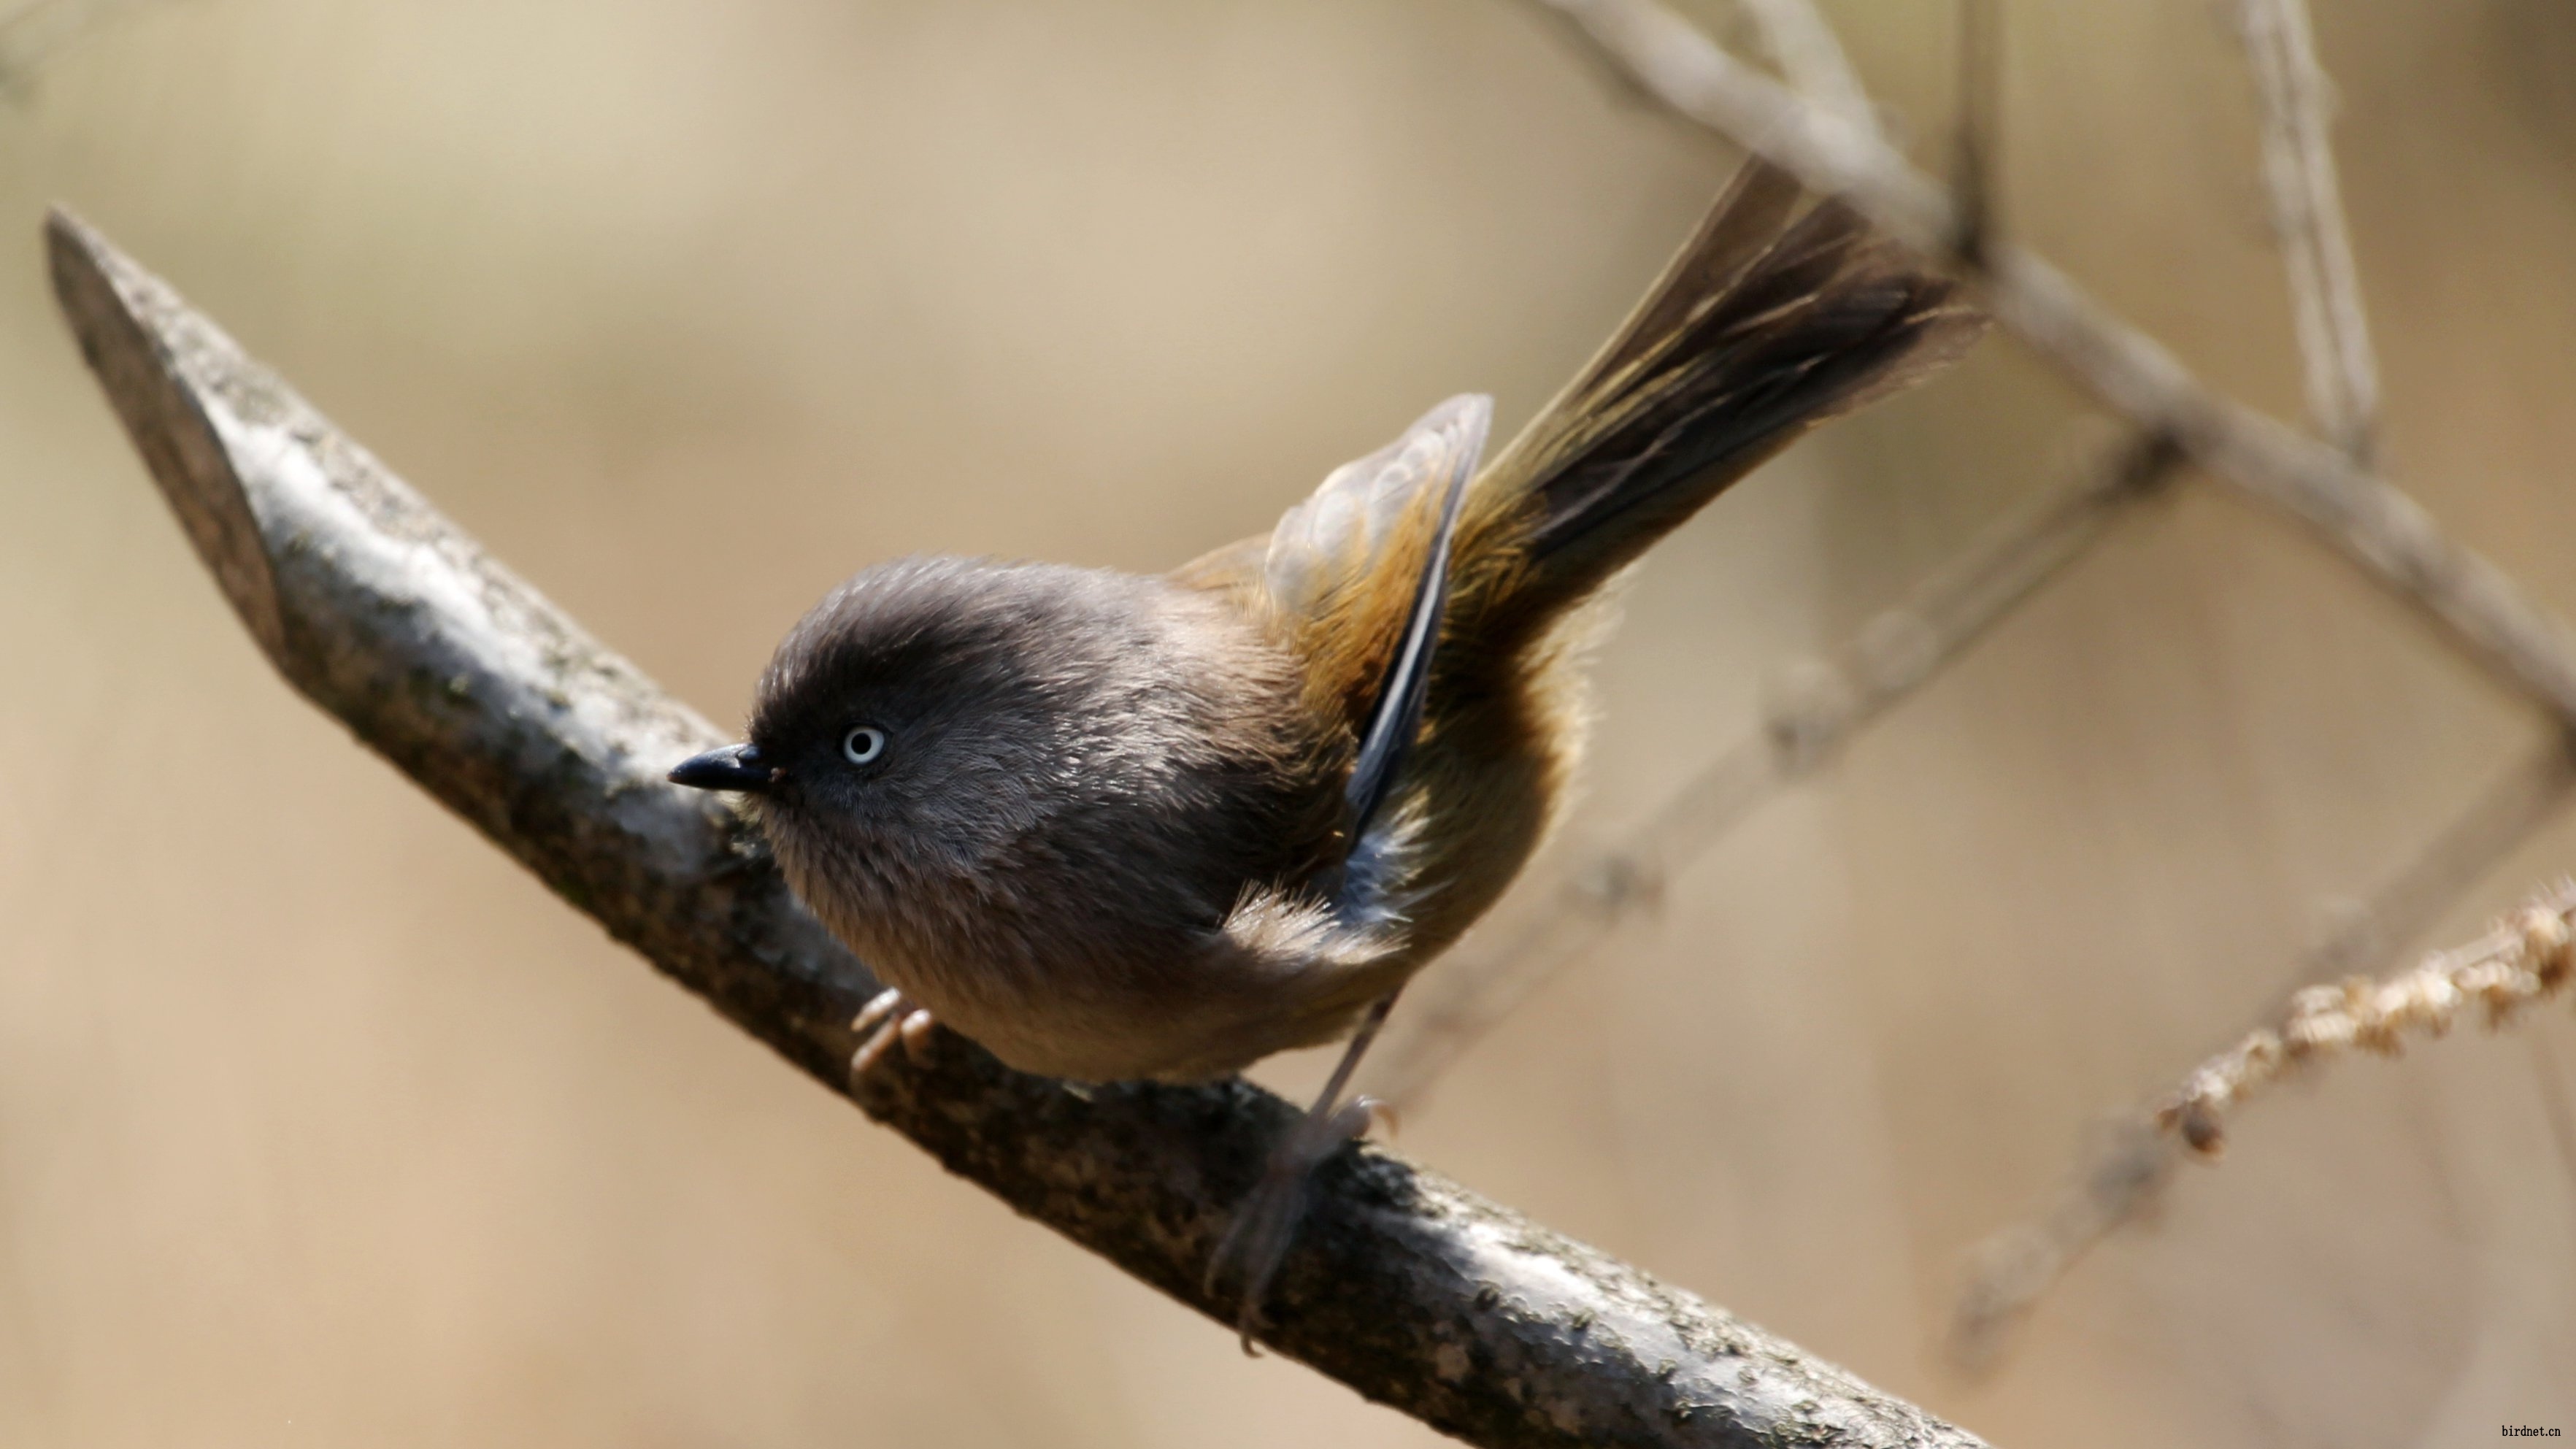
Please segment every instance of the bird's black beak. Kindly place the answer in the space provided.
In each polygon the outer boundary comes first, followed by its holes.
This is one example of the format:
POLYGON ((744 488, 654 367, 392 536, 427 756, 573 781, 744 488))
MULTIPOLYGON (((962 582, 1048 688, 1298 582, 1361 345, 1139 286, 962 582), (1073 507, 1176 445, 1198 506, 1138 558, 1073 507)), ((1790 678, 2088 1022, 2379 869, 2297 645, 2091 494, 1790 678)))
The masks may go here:
POLYGON ((774 780, 775 768, 764 761, 754 745, 746 743, 710 750, 685 760, 669 772, 668 779, 673 783, 697 789, 733 791, 756 794, 765 792, 774 780))

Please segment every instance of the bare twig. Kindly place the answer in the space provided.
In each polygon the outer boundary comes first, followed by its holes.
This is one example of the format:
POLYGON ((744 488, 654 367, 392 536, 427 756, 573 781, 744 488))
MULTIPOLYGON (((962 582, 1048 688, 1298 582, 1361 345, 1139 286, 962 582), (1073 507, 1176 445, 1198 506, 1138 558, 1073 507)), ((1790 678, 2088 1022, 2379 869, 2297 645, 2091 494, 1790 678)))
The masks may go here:
POLYGON ((1677 790, 1624 841, 1567 869, 1545 901, 1513 917, 1527 923, 1492 954, 1463 960, 1423 981, 1380 1065, 1378 1094, 1397 1106, 1413 1106, 1445 1069, 1553 974, 1603 942, 1635 908, 1658 897, 1662 883, 1774 794, 1832 760, 1855 733, 1896 707, 2103 535, 2113 520, 2171 476, 2179 456, 2159 439, 2134 437, 2081 467, 2076 477, 2017 509, 1831 655, 1797 668, 1759 726, 1677 790))
POLYGON ((2406 865, 2377 884, 2361 902, 2336 909, 2324 937, 2304 959, 2293 982, 2384 970, 2404 950, 2431 931, 2451 905, 2556 816, 2576 793, 2576 742, 2554 731, 2522 759, 2497 775, 2459 815, 2417 849, 2406 865))
POLYGON ((2280 1027, 2258 1029, 2193 1072, 2156 1113, 2157 1123, 2203 1157, 2218 1157, 2225 1145, 2225 1121, 2241 1104, 2291 1073, 2356 1048, 2391 1057, 2402 1053, 2407 1034, 2441 1037, 2472 1006, 2484 1007, 2489 1025, 2500 1026, 2526 1007, 2559 992, 2575 964, 2569 917, 2576 909, 2576 882, 2562 882, 2467 946, 2433 953, 2414 968, 2384 981, 2358 975, 2336 984, 2312 986, 2295 993, 2280 1027))
POLYGON ((1790 84, 1826 113, 1871 135, 1878 131, 1875 111, 1834 32, 1810 0, 1739 0, 1739 5, 1754 21, 1764 45, 1790 84))
MULTIPOLYGON (((2107 1235, 2150 1214, 2187 1155, 2176 1136, 2158 1129, 2153 1106, 2107 1124, 2095 1134, 2076 1179, 2042 1217, 1998 1232, 1972 1253, 1967 1283, 1953 1309, 1946 1347, 1953 1361, 1973 1373, 1991 1367, 2040 1296, 2107 1235)), ((2576 792, 2576 760, 2566 740, 2555 736, 2491 782, 2468 807, 2357 903, 2336 911, 2326 932, 2287 975, 2285 986, 2383 969, 2408 944, 2424 936, 2461 892, 2526 840, 2576 792)))
POLYGON ((2263 112, 2264 175, 2288 276, 2311 413, 2322 435, 2365 467, 2372 465, 2378 429, 2379 383, 2330 144, 2328 82, 2319 63, 2305 0, 2241 0, 2238 19, 2263 112))
MULTIPOLYGON (((1965 209, 1882 141, 1860 134, 1741 63, 1655 0, 1549 0, 1639 87, 1675 111, 1780 164, 1818 191, 1840 195, 1895 236, 1973 276, 1998 322, 2147 434, 2169 438, 2204 470, 2297 519, 2384 589, 2413 606, 2465 653, 2549 711, 2558 732, 2576 731, 2576 652, 2564 627, 2484 559, 2443 536, 2420 508, 2369 468, 2348 427, 2338 446, 2313 442, 2207 388, 2154 340, 2120 322, 2046 261, 1963 222, 1984 208, 1965 209)), ((2008 1321, 2094 1240, 2137 1212, 2171 1171, 2170 1153, 2128 1144, 2098 1156, 2084 1186, 2037 1228, 2002 1242, 1961 1310, 1969 1329, 1953 1342, 1993 1343, 1986 1326, 2008 1321)), ((2488 854, 2448 839, 2397 882, 2409 912, 2445 901, 2488 854)), ((2564 797, 2564 784, 2483 802, 2476 816, 2507 823, 2486 840, 2516 838, 2564 797)), ((2351 313, 2338 336, 2367 364, 2347 246, 2338 259, 2318 262, 2319 286, 2351 313)), ((2315 85, 2313 50, 2302 31, 2292 38, 2315 85)), ((2364 383, 2354 415, 2371 417, 2376 384, 2364 383)), ((2356 931, 2342 938, 2351 949, 2369 933, 2356 931)), ((2563 751, 2546 768, 2564 774, 2563 751)), ((2131 1129, 2123 1143, 2153 1140, 2131 1129)))
POLYGON ((2417 608, 2466 653, 2550 710, 2562 724, 2576 728, 2576 651, 2564 627, 2487 561, 2443 535, 2418 505, 2336 448, 2318 443, 2213 391, 2154 340, 2120 322, 2060 271, 2022 248, 1998 240, 1973 259, 1958 256, 1959 212, 1945 192, 1882 142, 1845 127, 1734 57, 1656 0, 1547 0, 1667 107, 1767 157, 1821 192, 1840 195, 1889 232, 1929 255, 1969 268, 1997 320, 2146 434, 2171 437, 2193 463, 2299 520, 2386 590, 2417 608))
POLYGON ((2041 1217, 1992 1233, 1970 1253, 1965 1286, 1954 1305, 1943 1346, 1952 1364, 1964 1373, 1983 1374, 1994 1367, 2039 1298, 2110 1233, 2145 1216, 2159 1201, 2183 1155, 2177 1144, 2140 1120, 2122 1118, 2101 1125, 2084 1155, 2086 1170, 2041 1217))
POLYGON ((1951 248, 1973 267, 1989 254, 1996 235, 1997 153, 2001 139, 2001 12, 1996 0, 1959 0, 1959 78, 1952 183, 1956 220, 1951 248))
MULTIPOLYGON (((919 1065, 900 1054, 850 1087, 851 1015, 875 988, 867 972, 796 907, 756 832, 716 799, 664 783, 668 764, 722 738, 500 565, 186 305, 79 224, 58 215, 48 229, 56 291, 91 364, 220 589, 286 679, 626 944, 791 1062, 1004 1200, 1191 1307, 1231 1324, 1237 1306, 1202 1291, 1206 1259, 1294 1112, 1278 1099, 1238 1082, 1203 1088, 1117 1087, 1077 1095, 1050 1081, 1016 1074, 952 1036, 919 1065)), ((1326 1164, 1304 1232, 1271 1294, 1265 1341, 1376 1399, 1478 1444, 1973 1446, 1979 1442, 1762 1331, 1387 1153, 1354 1147, 1326 1164)))

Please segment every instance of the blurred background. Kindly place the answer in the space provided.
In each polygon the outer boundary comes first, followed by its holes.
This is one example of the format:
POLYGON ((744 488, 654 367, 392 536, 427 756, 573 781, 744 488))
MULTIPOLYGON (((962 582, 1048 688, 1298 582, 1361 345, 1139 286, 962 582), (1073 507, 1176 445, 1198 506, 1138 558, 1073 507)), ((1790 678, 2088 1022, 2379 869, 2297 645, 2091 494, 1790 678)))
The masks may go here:
MULTIPOLYGON (((0 1443, 39 1445, 1418 1445, 1432 1433, 1188 1313, 948 1177, 657 978, 278 684, 188 552, 53 315, 36 228, 60 200, 165 276, 520 571, 711 717, 737 719, 772 641, 857 565, 919 549, 1158 569, 1249 531, 1450 392, 1493 391, 1508 430, 1572 372, 1684 234, 1738 157, 1625 93, 1533 8, 1503 1, 376 0, 53 1, 0 20, 0 1365, 0 1443)), ((1816 781, 1773 802, 1671 885, 1660 913, 1557 979, 1406 1119, 1404 1150, 2009 1445, 2450 1445, 2576 1414, 2576 1163, 2551 1130, 2576 1064, 2567 1011, 2332 1072, 2247 1113, 2224 1167, 2186 1170, 2160 1216, 2079 1263, 1989 1375, 1952 1370, 1939 1337, 1974 1244, 2050 1202, 2089 1132, 2272 1009, 2339 901, 2398 865, 2545 732, 2537 720, 2318 546, 2197 479, 2145 510, 1816 781)), ((2576 11, 2561 0, 2328 0, 2316 14, 2401 483, 2562 615, 2575 615, 2576 11)), ((1843 637, 2104 435, 2064 384, 1999 338, 1953 375, 1796 448, 1657 552, 1600 667, 1606 723, 1575 842, 1607 840, 1748 726, 1783 665, 1843 637)), ((2007 14, 2003 220, 2238 397, 2294 418, 2301 394, 2243 62, 2224 6, 2104 0, 2007 14)), ((1937 162, 1953 105, 1948 5, 1837 0, 1826 7, 1916 155, 1937 162)), ((2479 876, 2423 943, 2456 938, 2576 860, 2576 811, 2479 876)))

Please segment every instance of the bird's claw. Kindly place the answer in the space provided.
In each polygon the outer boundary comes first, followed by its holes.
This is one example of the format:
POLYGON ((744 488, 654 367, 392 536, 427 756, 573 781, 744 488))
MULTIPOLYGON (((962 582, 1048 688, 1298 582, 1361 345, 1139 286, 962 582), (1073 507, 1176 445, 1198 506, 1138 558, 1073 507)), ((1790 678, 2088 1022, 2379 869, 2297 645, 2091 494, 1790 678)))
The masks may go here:
POLYGON ((908 1058, 919 1064, 929 1057, 931 1034, 937 1023, 929 1011, 914 1006, 898 989, 887 988, 869 1001, 854 1018, 850 1029, 863 1040, 850 1059, 848 1074, 852 1085, 874 1070, 894 1043, 900 1040, 908 1058))
POLYGON ((1236 1323, 1243 1352, 1256 1357, 1255 1335, 1264 1325, 1262 1307, 1293 1242, 1306 1206, 1306 1191, 1314 1170, 1345 1143, 1364 1137, 1383 1110, 1390 1123, 1394 1114, 1375 1098, 1357 1097, 1333 1110, 1305 1115, 1273 1148, 1259 1183, 1244 1199, 1210 1259, 1202 1289, 1213 1297, 1224 1280, 1232 1277, 1242 1284, 1236 1323))

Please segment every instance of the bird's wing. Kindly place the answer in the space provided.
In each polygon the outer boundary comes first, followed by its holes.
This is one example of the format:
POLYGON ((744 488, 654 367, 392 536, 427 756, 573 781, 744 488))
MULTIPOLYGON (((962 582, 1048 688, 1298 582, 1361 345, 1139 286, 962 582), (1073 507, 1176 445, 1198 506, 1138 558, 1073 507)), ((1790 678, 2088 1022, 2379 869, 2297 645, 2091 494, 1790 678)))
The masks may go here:
POLYGON ((1373 587, 1391 555, 1408 542, 1418 546, 1418 526, 1427 502, 1473 474, 1490 423, 1491 399, 1472 394, 1453 397, 1433 408, 1387 446, 1333 470, 1309 497, 1288 510, 1268 537, 1262 560, 1261 587, 1269 605, 1291 620, 1322 615, 1355 589, 1373 587))
MULTIPOLYGON (((1490 399, 1470 394, 1451 420, 1444 420, 1433 433, 1437 445, 1423 453, 1403 444, 1391 472, 1425 463, 1426 495, 1436 486, 1439 499, 1437 522, 1416 577, 1412 604, 1365 731, 1346 795, 1352 812, 1354 833, 1367 831, 1419 729, 1448 590, 1449 566, 1461 506, 1490 418, 1490 399)), ((1275 533, 1269 562, 1275 569, 1279 556, 1275 533)), ((1453 407, 1444 403, 1434 416, 1453 407)))
POLYGON ((1315 681, 1342 698, 1361 743, 1347 793, 1358 838, 1382 804, 1418 728, 1444 604, 1461 500, 1476 469, 1490 422, 1491 399, 1463 394, 1435 406, 1389 446, 1334 470, 1310 497, 1287 511, 1264 547, 1257 587, 1264 605, 1288 625, 1315 681))

